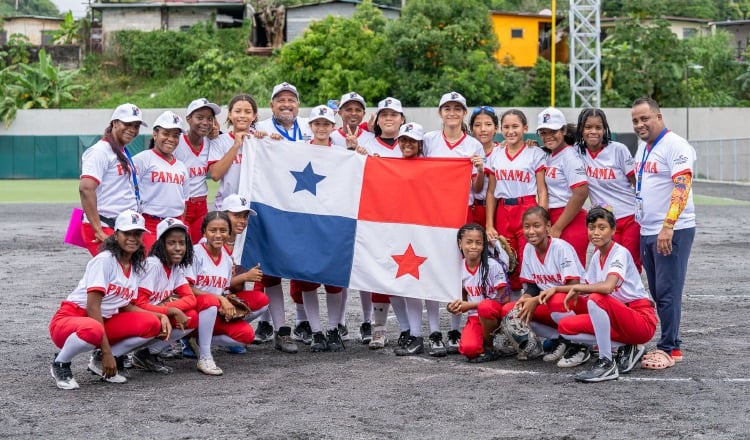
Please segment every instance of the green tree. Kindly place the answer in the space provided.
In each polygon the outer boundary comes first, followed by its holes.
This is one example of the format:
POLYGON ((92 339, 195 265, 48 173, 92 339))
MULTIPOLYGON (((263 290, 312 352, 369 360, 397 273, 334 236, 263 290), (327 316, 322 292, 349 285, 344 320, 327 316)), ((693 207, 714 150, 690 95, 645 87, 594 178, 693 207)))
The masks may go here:
POLYGON ((60 12, 53 2, 50 0, 25 0, 16 2, 15 0, 0 0, 0 17, 4 16, 23 15, 36 15, 41 16, 56 17, 60 16, 60 12), (18 10, 16 10, 16 3, 18 4, 18 10))
POLYGON ((385 26, 385 19, 380 10, 374 7, 371 0, 365 0, 358 8, 352 19, 330 16, 312 24, 302 37, 285 45, 278 55, 278 78, 294 84, 298 87, 304 105, 317 105, 330 99, 340 97, 342 93, 355 90, 368 100, 373 101, 384 96, 389 87, 389 82, 383 72, 382 54, 388 50, 382 30, 385 26))
POLYGON ((686 92, 690 94, 690 105, 708 107, 714 106, 721 107, 736 105, 736 96, 743 94, 736 79, 743 71, 741 64, 735 61, 732 47, 733 37, 726 32, 720 31, 714 35, 683 40, 687 51, 687 66, 696 65, 702 66, 702 68, 687 75, 689 82, 686 92))
POLYGON ((494 104, 499 102, 504 90, 494 53, 499 46, 490 22, 487 6, 480 0, 471 0, 460 2, 448 0, 410 0, 402 11, 401 18, 388 23, 386 27, 387 49, 384 58, 384 68, 381 77, 387 75, 391 83, 392 95, 400 99, 405 105, 435 106, 441 95, 452 90, 459 91, 472 103, 494 104))
POLYGON ((65 16, 64 20, 61 26, 60 30, 54 32, 53 37, 53 43, 58 44, 73 44, 79 37, 81 26, 80 21, 75 20, 71 11, 68 11, 65 16))

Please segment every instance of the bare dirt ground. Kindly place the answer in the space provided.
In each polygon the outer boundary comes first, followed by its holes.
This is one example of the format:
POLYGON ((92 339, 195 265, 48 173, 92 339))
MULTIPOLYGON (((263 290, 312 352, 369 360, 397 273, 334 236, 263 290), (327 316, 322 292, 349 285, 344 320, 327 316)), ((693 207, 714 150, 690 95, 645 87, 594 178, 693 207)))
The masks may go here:
MULTIPOLYGON (((196 371, 194 360, 172 361, 177 371, 169 377, 131 370, 132 379, 125 385, 104 384, 85 372, 86 356, 75 358, 72 371, 82 388, 73 392, 56 389, 48 369, 56 349, 49 339, 47 324, 55 309, 80 278, 88 258, 86 251, 61 243, 72 205, 0 205, 0 227, 7 232, 0 239, 0 342, 0 438, 136 438, 346 438, 602 438, 750 438, 750 379, 743 356, 750 348, 746 321, 750 311, 750 294, 745 291, 750 267, 750 206, 698 206, 699 227, 690 262, 682 321, 685 361, 666 371, 635 370, 617 381, 598 384, 575 384, 571 372, 538 361, 522 362, 512 359, 478 365, 466 363, 459 355, 436 360, 426 355, 409 358, 396 358, 390 348, 374 352, 352 340, 344 353, 310 353, 303 347, 298 355, 279 354, 269 345, 251 347, 245 356, 216 351, 215 359, 225 372, 223 377, 206 377, 196 371)), ((696 194, 750 200, 750 187, 696 184, 696 194)), ((361 317, 358 295, 352 291, 348 305, 350 333, 356 333, 361 317)), ((395 340, 399 329, 391 320, 390 337, 395 340)), ((293 307, 287 306, 288 322, 293 322, 293 307)), ((447 313, 442 318, 447 329, 447 313)))

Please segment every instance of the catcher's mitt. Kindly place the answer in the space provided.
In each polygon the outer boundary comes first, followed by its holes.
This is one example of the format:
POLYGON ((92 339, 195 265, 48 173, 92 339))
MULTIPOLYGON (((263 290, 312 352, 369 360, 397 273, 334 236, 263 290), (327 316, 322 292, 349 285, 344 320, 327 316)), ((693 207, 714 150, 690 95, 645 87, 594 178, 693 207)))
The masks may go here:
POLYGON ((236 320, 243 319, 251 313, 251 311, 249 307, 240 297, 232 293, 225 295, 225 297, 235 308, 235 314, 230 317, 223 314, 221 307, 219 310, 219 315, 227 322, 236 320))
POLYGON ((502 331, 519 354, 524 354, 529 355, 538 351, 538 341, 535 335, 528 325, 523 320, 518 317, 519 307, 514 307, 502 321, 502 331))
POLYGON ((518 265, 518 257, 516 251, 511 247, 506 238, 502 236, 498 236, 494 243, 495 250, 500 261, 507 268, 507 272, 510 273, 514 271, 518 265))

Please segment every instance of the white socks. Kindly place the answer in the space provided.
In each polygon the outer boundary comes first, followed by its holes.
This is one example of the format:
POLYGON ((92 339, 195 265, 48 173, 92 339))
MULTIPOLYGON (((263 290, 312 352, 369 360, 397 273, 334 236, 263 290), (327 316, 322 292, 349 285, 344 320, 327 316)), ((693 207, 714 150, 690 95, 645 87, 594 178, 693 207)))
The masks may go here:
POLYGON ((255 311, 253 311, 244 318, 245 321, 249 323, 256 319, 257 318, 267 314, 268 309, 268 305, 263 307, 255 311))
MULTIPOLYGON (((317 290, 314 291, 302 292, 303 305, 307 320, 309 323, 313 333, 321 332, 320 314, 319 310, 320 308, 318 298, 317 290)), ((297 324, 299 325, 299 313, 298 316, 298 320, 297 324)))
POLYGON ((392 307, 399 324, 401 333, 402 332, 411 330, 410 328, 406 306, 405 298, 396 296, 390 296, 390 303, 392 307))
POLYGON ((339 324, 342 320, 342 293, 326 293, 326 300, 328 316, 328 329, 337 329, 339 324))
POLYGON ((430 331, 430 333, 436 332, 440 332, 439 310, 440 306, 439 301, 429 300, 425 300, 425 306, 427 313, 428 320, 430 331))
POLYGON ((285 311, 284 296, 282 284, 277 285, 265 288, 265 292, 269 300, 269 310, 274 329, 277 331, 281 327, 285 325, 285 311))
POLYGON ((611 322, 608 313, 603 309, 594 301, 589 300, 587 303, 588 311, 594 328, 597 344, 599 349, 600 357, 604 357, 610 360, 612 359, 611 328, 611 322))
MULTIPOLYGON (((220 346, 228 347, 239 346, 244 346, 245 344, 235 340, 227 335, 216 335, 211 338, 211 343, 220 346)), ((209 358, 213 358, 209 349, 208 355, 204 355, 202 349, 200 357, 202 359, 209 358)))
POLYGON ((217 308, 213 306, 199 312, 199 318, 198 335, 200 350, 199 357, 211 357, 211 342, 213 334, 213 331, 217 315, 217 308))
POLYGON ((372 320, 373 310, 372 293, 367 291, 361 291, 359 292, 360 296, 360 300, 362 309, 363 318, 363 322, 371 322, 372 320))
POLYGON ((117 357, 125 354, 135 350, 139 348, 154 339, 153 338, 131 337, 123 340, 111 346, 111 351, 113 356, 117 357))
POLYGON ((423 303, 422 299, 412 298, 404 298, 410 331, 410 336, 421 337, 421 333, 423 309, 423 303))
POLYGON ((79 338, 75 332, 68 337, 59 353, 55 359, 55 362, 67 363, 72 361, 72 360, 76 355, 90 351, 94 349, 94 345, 86 342, 79 338))

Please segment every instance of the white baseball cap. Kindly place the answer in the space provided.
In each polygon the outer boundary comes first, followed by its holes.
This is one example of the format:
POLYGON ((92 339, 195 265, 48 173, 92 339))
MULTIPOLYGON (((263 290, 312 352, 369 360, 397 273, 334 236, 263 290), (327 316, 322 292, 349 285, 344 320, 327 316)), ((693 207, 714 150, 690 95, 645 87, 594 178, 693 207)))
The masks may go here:
POLYGON ((342 96, 339 102, 339 109, 343 108, 346 103, 353 102, 357 102, 361 104, 364 109, 366 109, 366 102, 362 96, 355 92, 350 92, 343 95, 342 96))
POLYGON ((380 113, 383 109, 390 109, 399 113, 403 114, 403 109, 400 100, 391 97, 387 97, 378 103, 378 108, 376 112, 376 115, 380 113))
POLYGON ((117 120, 127 123, 139 121, 143 127, 149 127, 143 120, 142 112, 139 107, 130 103, 122 104, 115 109, 111 117, 110 122, 117 120))
POLYGON ((154 128, 159 127, 166 129, 171 129, 178 128, 182 132, 184 132, 182 120, 178 115, 171 111, 165 111, 155 120, 154 124, 154 128))
POLYGON ((468 110, 466 100, 460 93, 456 92, 450 92, 443 95, 440 100, 438 108, 449 102, 455 102, 460 104, 466 110, 468 110))
POLYGON ((221 114, 221 109, 219 105, 212 103, 205 98, 199 98, 192 101, 188 106, 186 115, 189 117, 193 112, 201 108, 205 107, 210 108, 213 112, 214 116, 221 114))
POLYGON ((250 203, 248 199, 237 194, 231 194, 222 201, 222 210, 231 212, 236 213, 248 211, 250 216, 256 216, 257 212, 250 208, 250 203))
POLYGON ((567 124, 566 119, 563 113, 559 110, 553 107, 549 107, 538 114, 537 130, 542 129, 546 129, 559 130, 567 124))
POLYGON ((296 87, 286 82, 275 85, 272 92, 271 99, 273 100, 275 96, 284 91, 288 91, 293 93, 297 99, 299 99, 299 95, 296 87))
POLYGON ((411 122, 401 125, 398 137, 405 136, 415 140, 419 141, 423 140, 424 136, 424 131, 423 127, 419 124, 414 122, 411 122))
POLYGON ((334 124, 336 123, 335 112, 330 108, 326 105, 320 105, 311 109, 309 120, 309 124, 318 119, 324 119, 334 124))
POLYGON ((115 231, 126 231, 139 230, 148 232, 145 226, 145 220, 143 216, 137 212, 133 210, 126 210, 117 216, 115 223, 115 231))
POLYGON ((166 232, 171 229, 179 228, 185 230, 183 231, 188 231, 188 228, 181 220, 174 218, 169 217, 164 219, 157 224, 156 231, 156 236, 157 240, 166 232))

